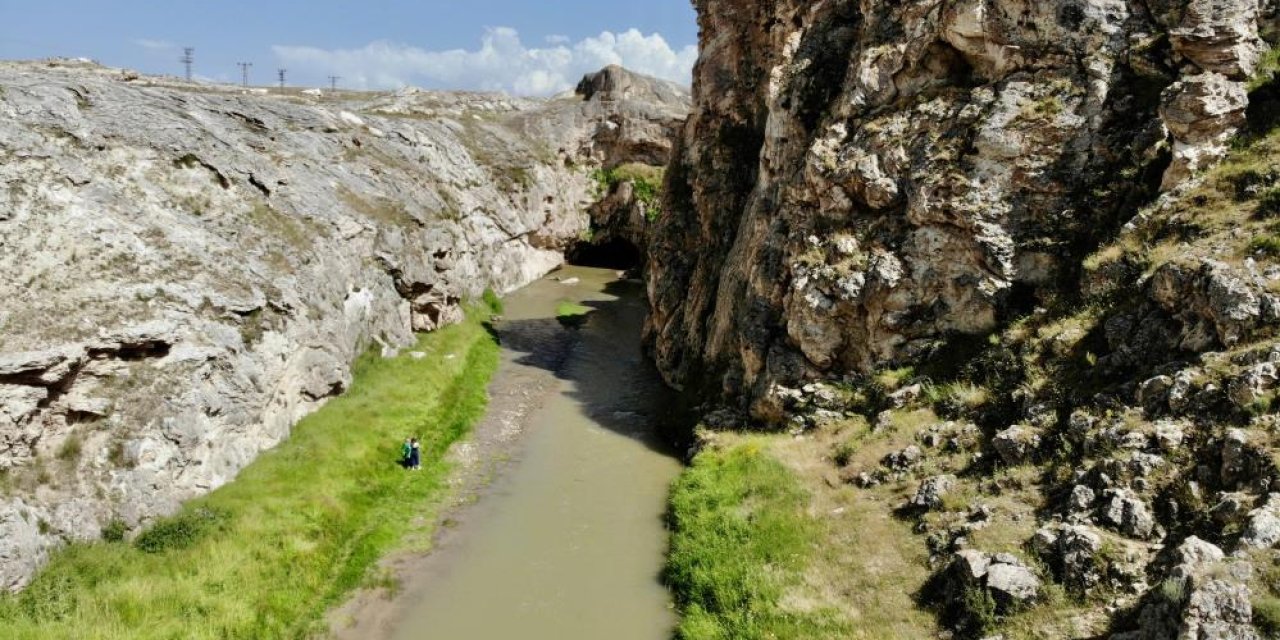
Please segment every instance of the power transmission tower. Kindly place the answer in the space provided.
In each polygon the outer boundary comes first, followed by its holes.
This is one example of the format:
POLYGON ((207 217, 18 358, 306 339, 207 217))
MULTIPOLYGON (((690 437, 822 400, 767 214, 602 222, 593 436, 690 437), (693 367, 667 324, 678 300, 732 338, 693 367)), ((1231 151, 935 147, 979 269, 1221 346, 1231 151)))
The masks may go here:
POLYGON ((189 82, 193 79, 194 48, 188 47, 183 48, 183 55, 179 61, 185 65, 185 76, 187 81, 189 82))
POLYGON ((237 62, 238 66, 240 67, 242 74, 242 83, 244 87, 249 87, 249 70, 254 64, 250 62, 237 62))
POLYGON ((342 78, 338 76, 328 76, 331 84, 331 90, 336 91, 337 82, 342 78))
POLYGON ((278 69, 278 76, 280 90, 286 88, 286 76, 287 70, 282 68, 283 69, 278 69))

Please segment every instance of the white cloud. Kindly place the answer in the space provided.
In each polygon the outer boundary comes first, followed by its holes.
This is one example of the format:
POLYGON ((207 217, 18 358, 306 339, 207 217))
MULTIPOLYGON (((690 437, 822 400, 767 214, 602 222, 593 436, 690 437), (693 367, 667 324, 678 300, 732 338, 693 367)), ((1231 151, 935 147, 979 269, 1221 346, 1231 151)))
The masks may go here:
POLYGON ((433 51, 385 41, 374 42, 358 49, 332 50, 301 46, 274 46, 273 50, 282 63, 291 69, 319 76, 339 75, 346 86, 357 88, 396 88, 408 85, 424 85, 441 88, 501 91, 523 95, 547 95, 573 88, 584 74, 611 64, 619 64, 638 72, 688 85, 697 53, 693 45, 676 51, 660 34, 644 35, 635 28, 621 33, 604 32, 576 43, 553 41, 543 48, 528 48, 514 28, 498 27, 487 30, 478 49, 433 51))
POLYGON ((131 42, 136 45, 143 48, 155 51, 163 51, 176 49, 176 46, 172 43, 167 41, 148 39, 136 39, 131 42))
POLYGON ((568 36, 562 35, 548 35, 545 39, 548 44, 557 45, 564 45, 569 44, 573 41, 568 36))

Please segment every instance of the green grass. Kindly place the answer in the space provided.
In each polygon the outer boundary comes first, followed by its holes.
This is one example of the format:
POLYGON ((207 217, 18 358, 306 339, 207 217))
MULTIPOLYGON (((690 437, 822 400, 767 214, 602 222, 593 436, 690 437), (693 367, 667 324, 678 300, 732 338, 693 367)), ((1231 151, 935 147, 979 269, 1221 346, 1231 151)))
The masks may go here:
POLYGON ((147 639, 306 638, 318 631, 324 613, 355 588, 373 578, 375 561, 402 545, 406 533, 423 528, 446 490, 442 455, 485 412, 486 385, 498 362, 498 346, 482 325, 488 314, 475 308, 466 323, 422 336, 415 350, 429 354, 420 361, 407 356, 385 360, 370 354, 357 361, 352 389, 298 423, 290 439, 246 468, 235 482, 186 505, 178 515, 159 521, 134 540, 74 545, 58 553, 23 593, 0 598, 0 634, 7 640, 68 638, 83 639, 147 639), (400 444, 407 435, 422 439, 424 471, 409 473, 396 464, 400 444))
POLYGON ((1272 596, 1260 596, 1254 598, 1252 602, 1254 624, 1270 638, 1280 636, 1280 598, 1272 596))
POLYGON ((1268 234, 1254 237, 1250 241, 1248 247, 1249 252, 1255 254, 1261 254, 1270 257, 1280 256, 1280 235, 1272 235, 1268 234))
POLYGON ((1257 70, 1254 75, 1247 84, 1247 88, 1250 92, 1255 91, 1273 80, 1280 71, 1280 47, 1274 47, 1265 53, 1259 62, 1257 70))
POLYGON ((775 638, 847 638, 847 631, 830 610, 787 608, 785 595, 802 585, 805 569, 813 556, 820 531, 805 511, 809 499, 796 477, 780 463, 762 452, 759 445, 749 442, 724 451, 709 450, 698 455, 693 464, 673 485, 669 515, 673 531, 665 577, 673 591, 682 614, 677 636, 684 640, 745 640, 775 638))
POLYGON ((565 300, 558 303, 556 309, 556 314, 558 318, 571 318, 588 315, 592 309, 576 302, 565 300))
POLYGON ((630 162, 612 169, 597 169, 591 176, 596 181, 598 194, 602 196, 609 194, 621 183, 631 182, 636 200, 645 205, 646 219, 651 223, 656 222, 662 215, 662 199, 665 168, 630 162))
POLYGON ((557 319, 562 325, 572 328, 581 326, 586 322, 587 316, 594 310, 589 307, 583 305, 579 303, 567 300, 563 300, 557 303, 556 312, 557 319))

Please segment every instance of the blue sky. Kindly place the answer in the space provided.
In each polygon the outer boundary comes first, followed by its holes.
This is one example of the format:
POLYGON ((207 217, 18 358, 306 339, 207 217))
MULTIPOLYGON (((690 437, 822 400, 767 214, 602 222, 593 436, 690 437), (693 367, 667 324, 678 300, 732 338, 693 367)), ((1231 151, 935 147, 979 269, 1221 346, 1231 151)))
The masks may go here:
POLYGON ((690 0, 605 1, 601 0, 449 0, 257 0, 156 1, 140 0, 0 0, 0 59, 25 59, 61 56, 94 58, 107 65, 134 68, 144 72, 181 74, 181 46, 196 47, 196 74, 207 80, 239 81, 238 61, 253 61, 252 79, 257 84, 273 83, 277 68, 288 67, 290 84, 315 86, 327 84, 326 76, 339 74, 348 88, 390 88, 410 84, 431 88, 484 89, 543 95, 568 88, 583 73, 615 62, 688 85, 698 33, 690 0))

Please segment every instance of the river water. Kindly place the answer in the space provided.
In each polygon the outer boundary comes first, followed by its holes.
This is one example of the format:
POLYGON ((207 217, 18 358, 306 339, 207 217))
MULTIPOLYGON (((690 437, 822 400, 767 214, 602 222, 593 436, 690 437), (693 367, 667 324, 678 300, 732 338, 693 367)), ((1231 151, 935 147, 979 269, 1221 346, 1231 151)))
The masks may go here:
POLYGON ((391 636, 397 640, 495 639, 554 640, 667 640, 676 622, 667 591, 658 580, 668 538, 662 521, 668 485, 682 467, 658 435, 658 425, 668 417, 671 398, 640 350, 639 338, 645 310, 640 283, 619 281, 613 271, 570 267, 555 274, 563 282, 546 279, 508 297, 505 318, 497 327, 506 351, 502 367, 538 365, 557 376, 537 409, 529 413, 514 459, 506 467, 432 559, 429 578, 391 636), (583 325, 563 330, 555 319, 558 303, 570 300, 594 308, 583 325))

